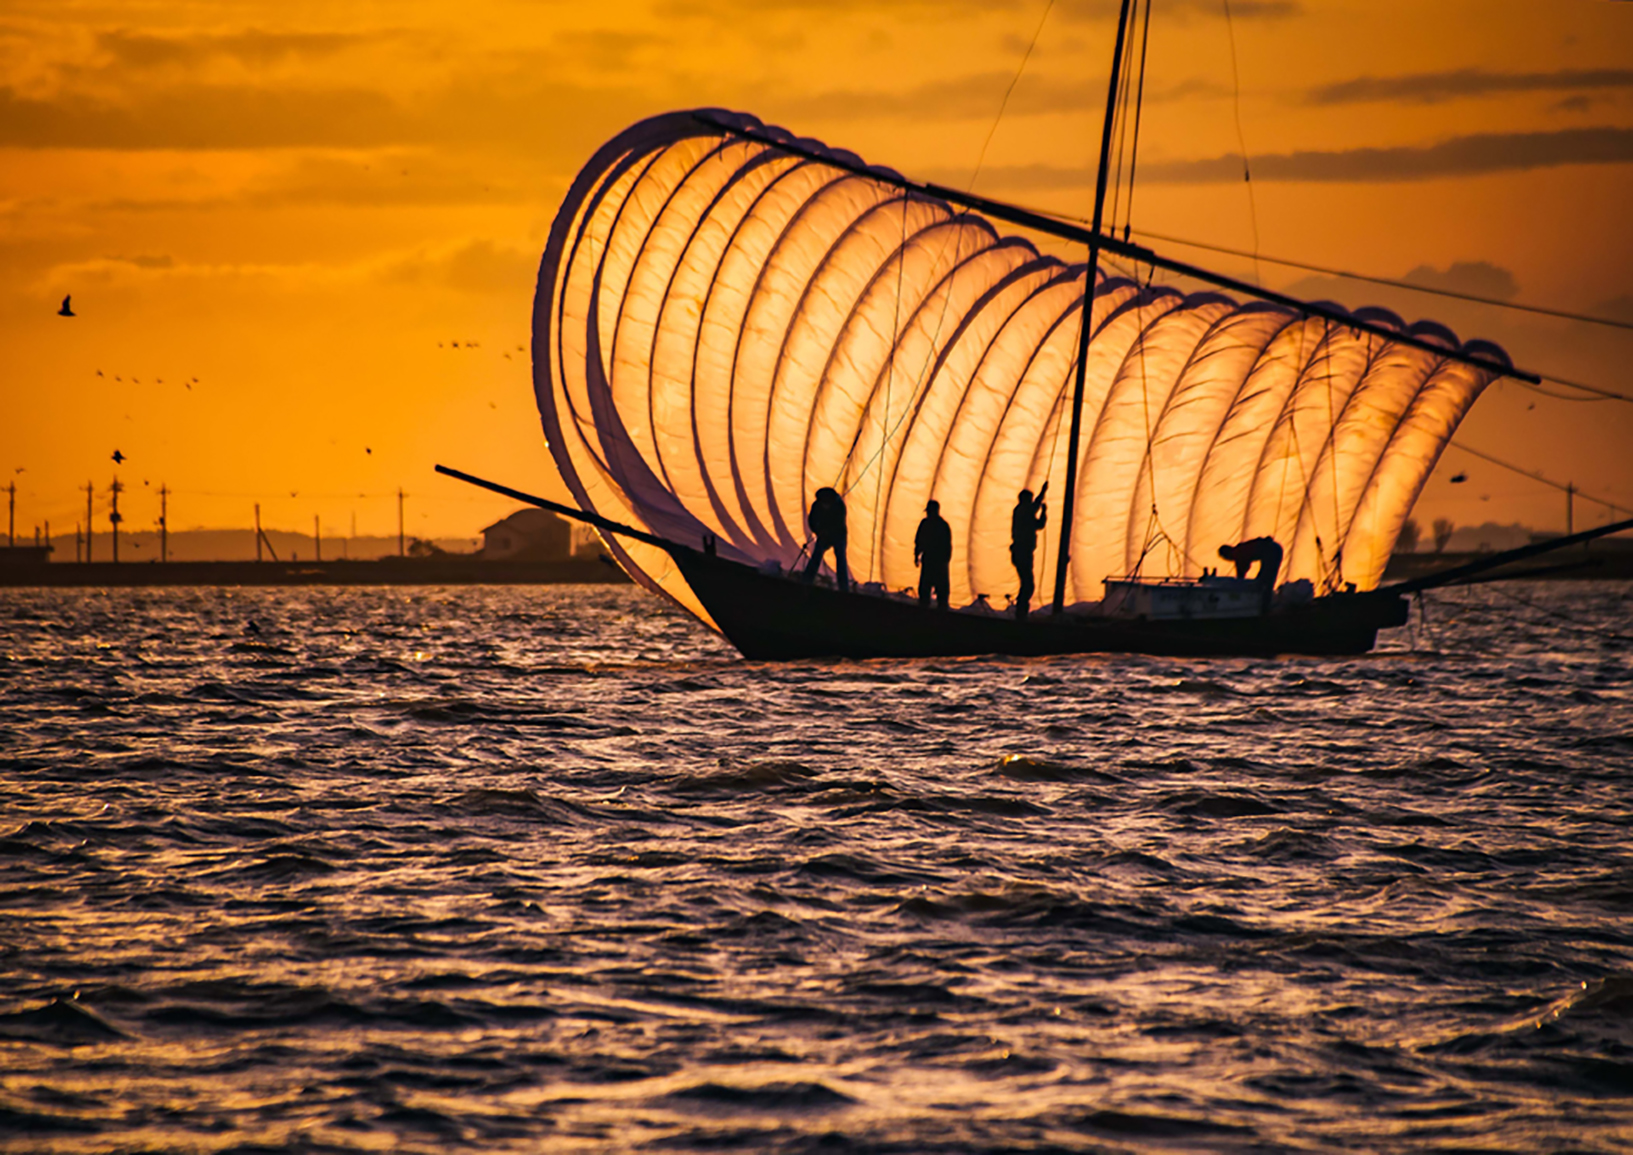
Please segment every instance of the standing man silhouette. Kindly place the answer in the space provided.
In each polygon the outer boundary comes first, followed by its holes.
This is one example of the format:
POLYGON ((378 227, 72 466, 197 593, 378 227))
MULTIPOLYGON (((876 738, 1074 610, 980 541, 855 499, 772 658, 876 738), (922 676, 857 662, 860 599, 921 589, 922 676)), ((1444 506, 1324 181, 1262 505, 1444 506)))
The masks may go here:
POLYGON ((1030 490, 1022 489, 1012 513, 1011 530, 1011 558, 1021 583, 1015 600, 1015 617, 1023 620, 1027 617, 1034 588, 1035 555, 1038 532, 1047 524, 1047 511, 1045 500, 1048 485, 1046 481, 1035 498, 1030 490))
POLYGON ((914 546, 915 563, 920 565, 919 600, 921 607, 927 607, 932 594, 936 596, 937 608, 944 611, 948 608, 949 568, 952 551, 952 538, 950 525, 939 515, 939 501, 931 499, 925 507, 925 516, 918 526, 914 546))
POLYGON ((840 592, 849 592, 849 583, 846 550, 846 510, 843 500, 836 490, 830 487, 823 487, 816 492, 808 517, 808 526, 815 539, 803 577, 807 583, 814 582, 826 550, 833 549, 836 585, 840 592))

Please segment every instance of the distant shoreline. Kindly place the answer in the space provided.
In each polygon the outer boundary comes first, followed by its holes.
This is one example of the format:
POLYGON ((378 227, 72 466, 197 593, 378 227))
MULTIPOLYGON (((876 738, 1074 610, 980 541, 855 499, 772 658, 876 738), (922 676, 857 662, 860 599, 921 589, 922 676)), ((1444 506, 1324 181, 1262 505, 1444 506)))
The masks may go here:
MULTIPOLYGON (((1532 578, 1542 580, 1593 580, 1633 578, 1633 540, 1622 538, 1607 538, 1502 566, 1492 573, 1503 579, 1532 578)), ((1452 568, 1488 555, 1490 551, 1448 552, 1441 553, 1419 553, 1397 554, 1392 557, 1385 572, 1385 582, 1408 580, 1452 568)))
MULTIPOLYGON (((445 555, 417 558, 386 558, 364 561, 176 561, 25 563, 0 564, 0 587, 86 587, 539 584, 626 584, 630 579, 608 559, 576 559, 560 561, 485 560, 475 555, 445 555)), ((1633 579, 1633 542, 1610 540, 1507 566, 1497 572, 1501 577, 1549 579, 1633 579)), ((1477 559, 1479 552, 1395 554, 1386 570, 1385 582, 1419 577, 1477 559)))
POLYGON ((543 584, 625 584, 630 579, 609 560, 577 559, 558 561, 494 561, 468 555, 444 555, 426 558, 389 558, 367 561, 288 561, 78 562, 0 565, 0 587, 101 587, 353 585, 543 584))

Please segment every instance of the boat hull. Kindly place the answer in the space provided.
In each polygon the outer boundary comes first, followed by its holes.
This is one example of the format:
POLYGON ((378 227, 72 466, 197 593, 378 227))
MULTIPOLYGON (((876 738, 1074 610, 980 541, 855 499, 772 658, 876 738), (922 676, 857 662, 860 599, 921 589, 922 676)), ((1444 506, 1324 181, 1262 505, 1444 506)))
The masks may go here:
POLYGON ((696 596, 728 640, 750 660, 784 660, 823 657, 863 658, 998 655, 1034 656, 1076 653, 1134 653, 1177 656, 1353 655, 1366 653, 1374 646, 1378 629, 1405 624, 1409 604, 1399 596, 1376 592, 1336 594, 1261 616, 1202 620, 1143 620, 1037 611, 1027 620, 976 612, 928 610, 910 601, 813 585, 679 546, 668 549, 696 596))

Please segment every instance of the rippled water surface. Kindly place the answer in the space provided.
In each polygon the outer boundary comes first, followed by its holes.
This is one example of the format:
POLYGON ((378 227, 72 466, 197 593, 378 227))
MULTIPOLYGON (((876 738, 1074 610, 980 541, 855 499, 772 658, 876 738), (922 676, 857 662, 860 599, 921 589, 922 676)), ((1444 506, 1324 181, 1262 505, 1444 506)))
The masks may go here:
POLYGON ((759 665, 630 588, 0 591, 0 1146, 7 1150, 940 1151, 1633 1151, 1633 586, 1609 582, 1493 586, 1442 596, 1365 660, 1191 661, 1120 657, 759 665))

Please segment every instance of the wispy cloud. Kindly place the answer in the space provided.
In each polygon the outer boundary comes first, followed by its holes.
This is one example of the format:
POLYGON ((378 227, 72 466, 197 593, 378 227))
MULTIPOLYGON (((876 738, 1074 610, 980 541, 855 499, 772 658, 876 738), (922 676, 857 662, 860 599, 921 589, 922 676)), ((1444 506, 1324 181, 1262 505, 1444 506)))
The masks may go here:
POLYGON ((243 86, 185 85, 138 96, 126 103, 71 94, 48 98, 31 98, 0 89, 0 145, 27 148, 172 149, 211 149, 306 146, 353 147, 412 142, 420 133, 401 107, 379 93, 358 89, 276 90, 243 86))
POLYGON ((1384 77, 1360 77, 1320 87, 1307 92, 1304 103, 1315 105, 1334 105, 1372 102, 1435 103, 1456 99, 1520 93, 1559 92, 1633 88, 1633 69, 1566 70, 1534 73, 1494 72, 1478 69, 1457 70, 1384 77))
MULTIPOLYGON (((1029 192, 1087 188, 1094 183, 1093 168, 1057 166, 1039 163, 1023 165, 989 165, 981 170, 977 184, 977 190, 1013 192, 1029 192)), ((957 188, 964 188, 970 178, 970 171, 941 168, 911 173, 914 178, 957 188)))
POLYGON ((331 56, 346 49, 388 38, 390 33, 271 32, 255 29, 225 34, 160 35, 117 30, 100 33, 96 38, 97 47, 125 68, 195 67, 215 57, 229 57, 247 65, 263 66, 299 58, 318 58, 331 56))
POLYGON ((1510 300, 1518 294, 1518 285, 1512 271, 1484 260, 1454 262, 1443 270, 1429 265, 1419 265, 1400 278, 1407 283, 1431 290, 1451 292, 1502 300, 1510 300))
MULTIPOLYGON (((1612 164, 1633 162, 1633 129, 1602 127, 1528 133, 1500 133, 1460 136, 1433 145, 1335 150, 1309 150, 1254 156, 1250 165, 1255 181, 1371 182, 1420 180, 1580 164, 1612 164)), ((1167 183, 1211 183, 1242 180, 1242 161, 1238 155, 1230 154, 1208 159, 1141 163, 1140 181, 1167 183)))
MULTIPOLYGON (((992 71, 922 84, 905 90, 861 89, 837 90, 784 99, 778 103, 785 116, 853 120, 888 118, 951 120, 992 117, 1014 76, 1010 72, 992 71)), ((1029 77, 1017 85, 1006 109, 1006 116, 1022 116, 1074 111, 1090 107, 1095 98, 1087 82, 1075 79, 1069 82, 1029 77)))
POLYGON ((578 156, 600 142, 593 118, 574 116, 574 110, 621 110, 629 122, 652 109, 629 88, 586 87, 558 81, 498 79, 488 83, 465 79, 402 101, 372 89, 344 87, 305 87, 182 83, 134 91, 119 99, 70 93, 38 98, 0 87, 0 147, 131 150, 152 149, 195 150, 287 148, 372 148, 429 144, 519 147, 538 155, 578 156), (554 110, 550 116, 539 116, 540 108, 554 110))
MULTIPOLYGON (((1301 0, 1229 0, 1230 19, 1253 20, 1281 20, 1301 14, 1304 7, 1301 0)), ((1195 17, 1224 19, 1226 8, 1217 0, 1166 0, 1158 9, 1159 18, 1187 21, 1195 17)), ((1058 5, 1064 16, 1069 19, 1114 20, 1117 16, 1121 0, 1066 0, 1058 5)))

